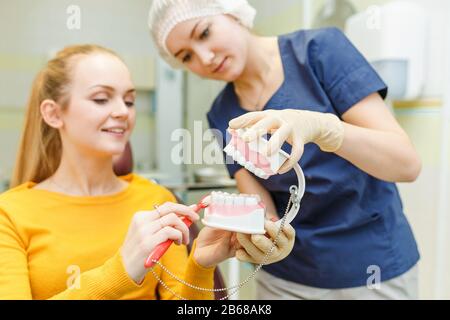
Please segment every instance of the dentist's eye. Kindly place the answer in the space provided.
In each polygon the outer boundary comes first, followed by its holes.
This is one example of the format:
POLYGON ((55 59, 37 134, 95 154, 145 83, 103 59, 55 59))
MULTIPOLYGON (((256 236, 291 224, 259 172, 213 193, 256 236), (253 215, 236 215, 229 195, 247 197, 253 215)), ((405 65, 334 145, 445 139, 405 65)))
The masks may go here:
POLYGON ((200 36, 200 39, 203 40, 207 38, 208 38, 209 34, 210 36, 210 31, 209 27, 207 27, 200 36))
POLYGON ((101 105, 105 105, 108 101, 107 99, 93 99, 93 101, 97 104, 101 105))
POLYGON ((191 54, 187 54, 183 57, 182 62, 185 63, 186 63, 190 61, 192 57, 191 54))

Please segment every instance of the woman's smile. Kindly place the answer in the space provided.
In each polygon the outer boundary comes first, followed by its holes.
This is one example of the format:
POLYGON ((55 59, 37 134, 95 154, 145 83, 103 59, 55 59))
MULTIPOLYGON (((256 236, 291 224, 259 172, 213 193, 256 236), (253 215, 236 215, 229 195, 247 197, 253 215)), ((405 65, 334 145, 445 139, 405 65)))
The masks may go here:
POLYGON ((125 136, 127 132, 127 128, 123 127, 111 127, 109 128, 105 128, 101 130, 103 132, 111 136, 120 138, 125 137, 125 136))
POLYGON ((227 69, 228 63, 227 65, 228 59, 228 57, 225 57, 221 63, 213 72, 214 73, 222 73, 227 69))

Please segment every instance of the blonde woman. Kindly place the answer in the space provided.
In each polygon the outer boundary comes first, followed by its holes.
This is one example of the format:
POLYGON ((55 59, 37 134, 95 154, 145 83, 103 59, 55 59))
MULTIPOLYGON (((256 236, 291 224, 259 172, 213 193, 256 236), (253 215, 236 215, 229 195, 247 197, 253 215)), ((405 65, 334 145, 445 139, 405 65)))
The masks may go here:
MULTIPOLYGON (((294 249, 285 259, 265 267, 257 276, 257 297, 263 299, 417 299, 417 263, 420 257, 413 233, 406 218, 395 182, 408 182, 416 180, 421 168, 421 162, 408 137, 384 103, 388 88, 375 71, 341 31, 335 28, 300 30, 276 37, 257 36, 251 30, 256 13, 246 0, 154 0, 150 13, 149 25, 155 44, 163 58, 175 68, 183 68, 202 77, 226 82, 226 86, 216 98, 207 115, 210 126, 222 133, 220 142, 224 146, 227 129, 249 128, 244 139, 250 141, 266 133, 272 134, 266 153, 271 154, 282 148, 292 156, 279 173, 266 180, 258 178, 236 163, 226 163, 230 176, 235 178, 240 192, 260 194, 269 212, 275 216, 282 214, 289 199, 289 187, 297 183, 295 173, 289 170, 298 161, 305 172, 306 188, 299 213, 292 223, 297 236, 290 239, 294 249)), ((253 258, 242 251, 236 252, 239 259, 256 263, 260 262, 264 248, 263 241, 239 234, 237 240, 253 253, 253 258)))
POLYGON ((0 196, 0 299, 156 299, 172 299, 180 296, 191 299, 210 299, 212 294, 199 292, 182 285, 156 266, 155 271, 166 283, 172 292, 162 288, 144 266, 145 259, 159 243, 171 239, 175 242, 160 261, 176 275, 188 282, 201 287, 212 288, 214 267, 220 262, 234 255, 234 237, 231 233, 207 228, 202 229, 188 258, 185 244, 189 241, 189 231, 178 216, 185 216, 195 221, 199 218, 192 208, 175 203, 175 198, 169 191, 134 174, 118 177, 113 172, 113 157, 123 151, 135 124, 135 90, 127 67, 112 51, 98 46, 85 45, 66 48, 47 64, 35 81, 26 113, 26 120, 11 189, 0 196))

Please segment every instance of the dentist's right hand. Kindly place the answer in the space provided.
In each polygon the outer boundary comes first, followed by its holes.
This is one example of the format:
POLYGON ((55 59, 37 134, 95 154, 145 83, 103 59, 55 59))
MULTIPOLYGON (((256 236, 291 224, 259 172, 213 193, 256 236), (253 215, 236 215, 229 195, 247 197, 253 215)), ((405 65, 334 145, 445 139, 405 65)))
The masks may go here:
POLYGON ((144 267, 144 262, 150 254, 159 244, 168 240, 173 240, 175 244, 189 244, 189 229, 182 220, 183 215, 195 223, 199 218, 198 214, 191 208, 187 206, 175 203, 166 202, 156 210, 150 211, 139 211, 133 217, 125 240, 120 250, 125 269, 131 279, 140 284, 149 270, 144 267))
POLYGON ((289 160, 280 168, 278 173, 282 174, 290 170, 300 159, 303 153, 305 144, 312 142, 319 146, 322 151, 327 152, 336 152, 341 146, 344 139, 344 127, 342 122, 335 114, 293 109, 271 110, 249 112, 228 122, 230 129, 250 128, 242 138, 247 142, 252 141, 261 136, 267 133, 273 134, 268 143, 266 153, 270 156, 279 150, 285 141, 292 145, 292 151, 289 160))

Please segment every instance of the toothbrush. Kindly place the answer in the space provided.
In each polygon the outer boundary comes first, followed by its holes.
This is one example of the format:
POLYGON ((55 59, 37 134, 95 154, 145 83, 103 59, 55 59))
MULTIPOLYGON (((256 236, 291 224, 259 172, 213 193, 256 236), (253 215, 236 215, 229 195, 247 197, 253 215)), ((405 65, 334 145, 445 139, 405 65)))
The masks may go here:
MULTIPOLYGON (((159 244, 148 257, 144 264, 145 268, 150 268, 154 266, 155 262, 155 261, 159 261, 159 260, 164 254, 166 252, 173 242, 173 240, 166 240, 166 241, 159 244)), ((207 208, 209 206, 210 200, 210 196, 208 195, 203 198, 197 203, 195 209, 193 210, 197 213, 203 209, 207 208)), ((182 221, 185 223, 188 228, 192 225, 192 221, 186 217, 183 217, 182 221)))

